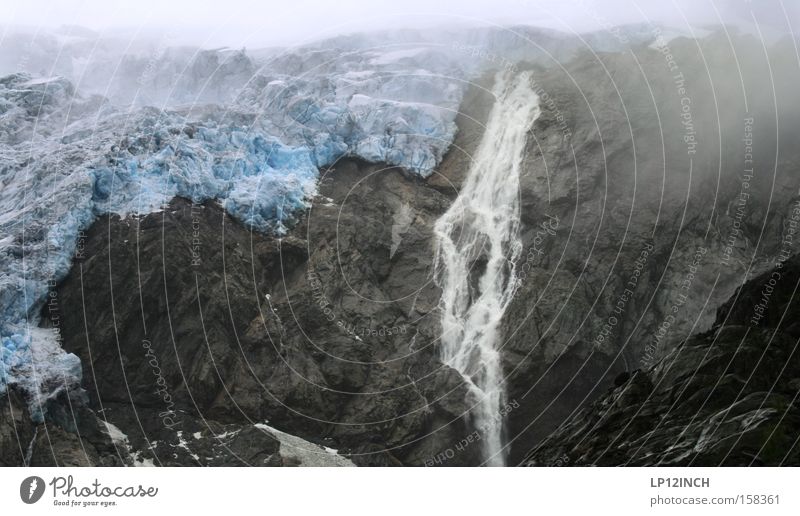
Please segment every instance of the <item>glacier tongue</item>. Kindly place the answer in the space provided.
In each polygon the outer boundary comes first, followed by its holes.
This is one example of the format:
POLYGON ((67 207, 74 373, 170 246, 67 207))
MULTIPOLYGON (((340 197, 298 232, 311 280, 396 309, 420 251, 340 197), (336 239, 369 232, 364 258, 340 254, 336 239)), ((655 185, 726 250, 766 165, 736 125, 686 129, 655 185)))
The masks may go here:
POLYGON ((431 73, 406 56, 403 70, 393 55, 374 63, 375 51, 348 54, 341 62, 308 69, 296 76, 263 70, 245 80, 228 105, 194 105, 168 110, 149 107, 118 108, 96 95, 82 98, 64 78, 37 79, 22 73, 0 78, 0 263, 0 394, 13 384, 28 395, 34 417, 43 417, 41 401, 61 391, 79 390, 81 368, 78 358, 61 350, 57 331, 38 328, 41 313, 50 301, 50 290, 68 274, 80 235, 100 214, 136 215, 158 211, 176 195, 198 202, 216 198, 236 218, 257 230, 282 234, 317 191, 318 171, 346 155, 402 167, 423 177, 430 175, 452 142, 456 129, 455 118, 465 83, 431 73))

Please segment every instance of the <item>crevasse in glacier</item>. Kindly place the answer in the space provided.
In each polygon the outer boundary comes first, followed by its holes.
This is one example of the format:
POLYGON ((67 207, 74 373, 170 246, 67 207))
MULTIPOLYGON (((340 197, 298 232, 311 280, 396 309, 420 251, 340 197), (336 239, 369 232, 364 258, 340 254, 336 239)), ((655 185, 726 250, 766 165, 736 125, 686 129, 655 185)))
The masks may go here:
POLYGON ((39 328, 41 314, 46 314, 53 287, 66 276, 72 262, 79 234, 101 214, 139 215, 158 211, 176 195, 199 202, 215 198, 237 219, 257 230, 281 235, 316 194, 318 171, 347 156, 399 166, 424 177, 430 174, 452 142, 456 129, 454 120, 463 89, 461 82, 427 72, 416 63, 403 71, 392 58, 374 64, 374 51, 359 59, 351 54, 343 62, 305 71, 298 76, 269 71, 269 67, 246 79, 232 102, 222 105, 177 105, 159 109, 150 107, 121 109, 100 96, 79 96, 70 82, 62 78, 36 79, 23 73, 0 78, 0 371, 0 394, 14 384, 28 397, 34 417, 43 418, 43 401, 61 391, 79 389, 81 368, 78 358, 61 350, 57 328, 39 328))

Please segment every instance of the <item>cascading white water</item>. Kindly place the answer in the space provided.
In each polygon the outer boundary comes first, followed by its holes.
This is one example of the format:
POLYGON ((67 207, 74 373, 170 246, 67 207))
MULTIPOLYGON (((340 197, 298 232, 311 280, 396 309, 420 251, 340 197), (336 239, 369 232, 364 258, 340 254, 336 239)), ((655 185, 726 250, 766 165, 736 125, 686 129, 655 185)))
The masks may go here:
POLYGON ((37 439, 38 435, 38 426, 35 426, 33 436, 31 440, 28 445, 25 456, 23 460, 23 465, 28 468, 31 465, 32 457, 34 451, 35 443, 37 439))
POLYGON ((499 410, 505 401, 500 356, 496 346, 497 327, 516 290, 516 263, 522 248, 519 233, 520 218, 519 177, 528 131, 539 114, 538 97, 532 89, 530 73, 512 74, 508 72, 497 75, 493 91, 495 102, 488 119, 483 137, 458 197, 450 208, 434 225, 437 242, 434 279, 443 292, 440 303, 442 332, 441 351, 443 362, 461 373, 469 386, 474 406, 473 417, 482 438, 485 465, 501 466, 505 463, 502 440, 503 420, 499 410))

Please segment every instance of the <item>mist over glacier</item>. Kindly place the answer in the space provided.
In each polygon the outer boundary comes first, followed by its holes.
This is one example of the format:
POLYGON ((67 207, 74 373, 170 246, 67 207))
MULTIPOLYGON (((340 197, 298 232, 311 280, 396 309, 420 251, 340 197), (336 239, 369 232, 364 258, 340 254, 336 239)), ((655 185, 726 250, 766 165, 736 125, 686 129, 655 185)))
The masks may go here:
MULTIPOLYGON (((38 396, 49 396, 80 382, 80 365, 74 356, 57 352, 56 335, 31 331, 51 287, 67 275, 80 234, 99 215, 139 216, 157 211, 178 195, 199 203, 213 198, 224 205, 228 212, 255 230, 280 234, 316 193, 318 171, 345 156, 394 165, 424 177, 430 174, 449 146, 456 131, 455 120, 463 83, 403 61, 403 55, 367 51, 342 61, 322 60, 296 76, 276 70, 249 75, 255 67, 244 53, 235 53, 234 59, 247 73, 238 76, 238 94, 226 103, 202 104, 189 101, 194 94, 179 90, 170 99, 170 108, 137 107, 142 101, 120 94, 110 100, 96 95, 83 96, 67 78, 37 78, 27 73, 15 73, 0 80, 0 131, 4 189, 0 192, 3 272, 0 281, 0 328, 3 368, 0 391, 10 384, 20 384, 41 406, 38 396)), ((207 83, 220 76, 232 88, 230 69, 208 65, 208 58, 202 54, 192 62, 207 83)), ((156 73, 171 79, 172 55, 161 56, 156 73)), ((293 64, 319 60, 318 52, 311 50, 294 55, 293 64)), ((152 96, 159 96, 158 77, 153 78, 152 96)))

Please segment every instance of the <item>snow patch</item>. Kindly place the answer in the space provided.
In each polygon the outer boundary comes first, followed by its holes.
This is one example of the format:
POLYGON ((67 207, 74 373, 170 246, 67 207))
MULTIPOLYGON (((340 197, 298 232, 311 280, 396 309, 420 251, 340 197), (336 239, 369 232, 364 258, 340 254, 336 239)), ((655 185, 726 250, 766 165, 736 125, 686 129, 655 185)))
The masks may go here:
POLYGON ((280 455, 285 458, 296 460, 300 466, 319 467, 349 467, 356 466, 350 460, 343 457, 338 454, 337 450, 312 443, 296 436, 278 430, 264 423, 258 423, 253 426, 269 433, 278 439, 281 444, 280 451, 280 455))

